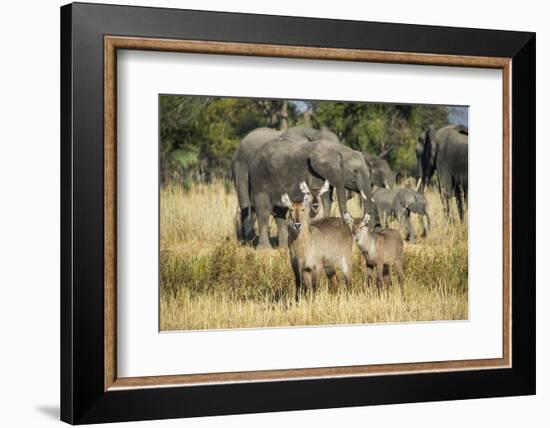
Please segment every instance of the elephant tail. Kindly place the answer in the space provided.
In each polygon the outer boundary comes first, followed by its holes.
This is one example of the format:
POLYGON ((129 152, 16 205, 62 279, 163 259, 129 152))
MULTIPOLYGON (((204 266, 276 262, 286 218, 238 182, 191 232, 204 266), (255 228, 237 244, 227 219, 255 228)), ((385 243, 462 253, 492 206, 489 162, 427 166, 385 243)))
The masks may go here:
POLYGON ((238 162, 233 165, 233 178, 235 185, 238 200, 239 208, 242 210, 251 206, 251 189, 248 168, 238 162))

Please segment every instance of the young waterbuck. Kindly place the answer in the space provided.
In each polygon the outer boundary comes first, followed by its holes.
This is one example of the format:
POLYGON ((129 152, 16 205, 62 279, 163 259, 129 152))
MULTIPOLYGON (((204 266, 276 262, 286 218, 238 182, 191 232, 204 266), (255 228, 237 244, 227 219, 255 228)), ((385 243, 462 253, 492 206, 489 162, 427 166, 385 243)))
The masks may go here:
MULTIPOLYGON (((349 288, 351 281, 352 263, 351 265, 353 237, 350 229, 340 218, 328 217, 312 221, 309 216, 310 206, 313 198, 306 183, 302 182, 299 187, 304 196, 301 202, 292 202, 288 194, 284 194, 281 199, 284 205, 289 208, 288 244, 289 248, 292 268, 295 276, 296 288, 296 301, 298 301, 302 292, 302 288, 306 291, 310 288, 315 292, 324 269, 330 281, 332 291, 336 292, 338 288, 338 281, 335 270, 337 266, 341 270, 345 280, 346 288, 349 288)), ((320 191, 319 196, 329 190, 329 182, 326 180, 320 191)))
POLYGON ((370 231, 369 226, 370 215, 366 213, 362 221, 355 221, 353 229, 353 235, 365 259, 367 267, 367 282, 370 287, 372 269, 376 267, 377 279, 377 288, 381 289, 383 277, 388 285, 390 281, 390 267, 394 265, 397 272, 400 287, 403 289, 403 241, 399 232, 393 229, 386 229, 378 231, 370 231))

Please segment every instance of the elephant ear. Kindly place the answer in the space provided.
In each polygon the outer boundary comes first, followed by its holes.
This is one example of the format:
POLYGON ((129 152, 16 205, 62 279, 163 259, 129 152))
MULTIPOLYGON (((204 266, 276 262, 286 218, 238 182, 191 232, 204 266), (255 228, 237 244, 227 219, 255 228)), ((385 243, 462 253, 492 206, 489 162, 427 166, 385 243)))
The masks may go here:
POLYGON ((423 156, 426 163, 433 167, 434 162, 435 158, 435 138, 436 130, 434 125, 431 125, 426 131, 424 145, 423 156))
POLYGON ((344 180, 343 158, 339 151, 326 145, 319 144, 315 149, 311 151, 308 158, 309 166, 312 172, 322 178, 329 181, 331 185, 338 187, 344 185, 343 178, 344 180))
POLYGON ((373 165, 372 163, 365 154, 365 152, 363 152, 361 153, 364 159, 367 166, 368 172, 370 177, 372 177, 373 171, 373 165))

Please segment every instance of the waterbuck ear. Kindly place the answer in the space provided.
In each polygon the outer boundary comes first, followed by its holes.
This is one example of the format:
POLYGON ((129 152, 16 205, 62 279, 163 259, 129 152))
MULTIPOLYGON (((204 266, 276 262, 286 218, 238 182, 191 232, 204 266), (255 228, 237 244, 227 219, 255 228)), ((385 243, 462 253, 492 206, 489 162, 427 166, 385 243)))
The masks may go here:
POLYGON ((306 182, 304 181, 302 182, 301 182, 299 186, 302 193, 306 194, 310 194, 310 191, 308 186, 306 182))
POLYGON ((282 205, 286 207, 290 207, 292 204, 289 195, 286 193, 282 195, 281 199, 282 205))
POLYGON ((318 194, 318 196, 320 196, 327 192, 329 190, 330 186, 330 184, 328 180, 325 180, 325 181, 318 194))

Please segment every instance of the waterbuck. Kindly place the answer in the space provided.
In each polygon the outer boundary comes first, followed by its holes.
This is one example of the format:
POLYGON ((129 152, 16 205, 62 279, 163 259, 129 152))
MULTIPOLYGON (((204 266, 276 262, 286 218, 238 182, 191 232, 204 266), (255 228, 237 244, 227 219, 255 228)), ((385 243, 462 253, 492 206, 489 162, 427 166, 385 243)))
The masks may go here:
POLYGON ((372 269, 376 267, 377 279, 377 288, 381 289, 383 276, 389 286, 390 276, 390 267, 395 266, 398 277, 400 288, 403 289, 403 241, 399 231, 392 229, 387 229, 376 231, 370 231, 369 226, 370 215, 366 213, 362 221, 355 221, 353 228, 353 235, 365 259, 367 267, 367 283, 370 287, 372 269))
MULTIPOLYGON (((292 202, 286 193, 282 196, 281 201, 289 210, 288 243, 292 268, 295 276, 296 288, 295 299, 298 303, 303 288, 306 292, 310 287, 314 293, 324 270, 330 281, 332 291, 336 292, 338 288, 338 279, 336 275, 336 266, 342 271, 347 289, 350 287, 352 267, 352 251, 353 237, 350 229, 341 218, 327 217, 317 220, 311 220, 309 215, 310 207, 313 198, 306 182, 300 182, 300 189, 303 194, 303 200, 299 202, 292 202)), ((319 197, 329 190, 329 181, 325 182, 319 193, 319 197)))

